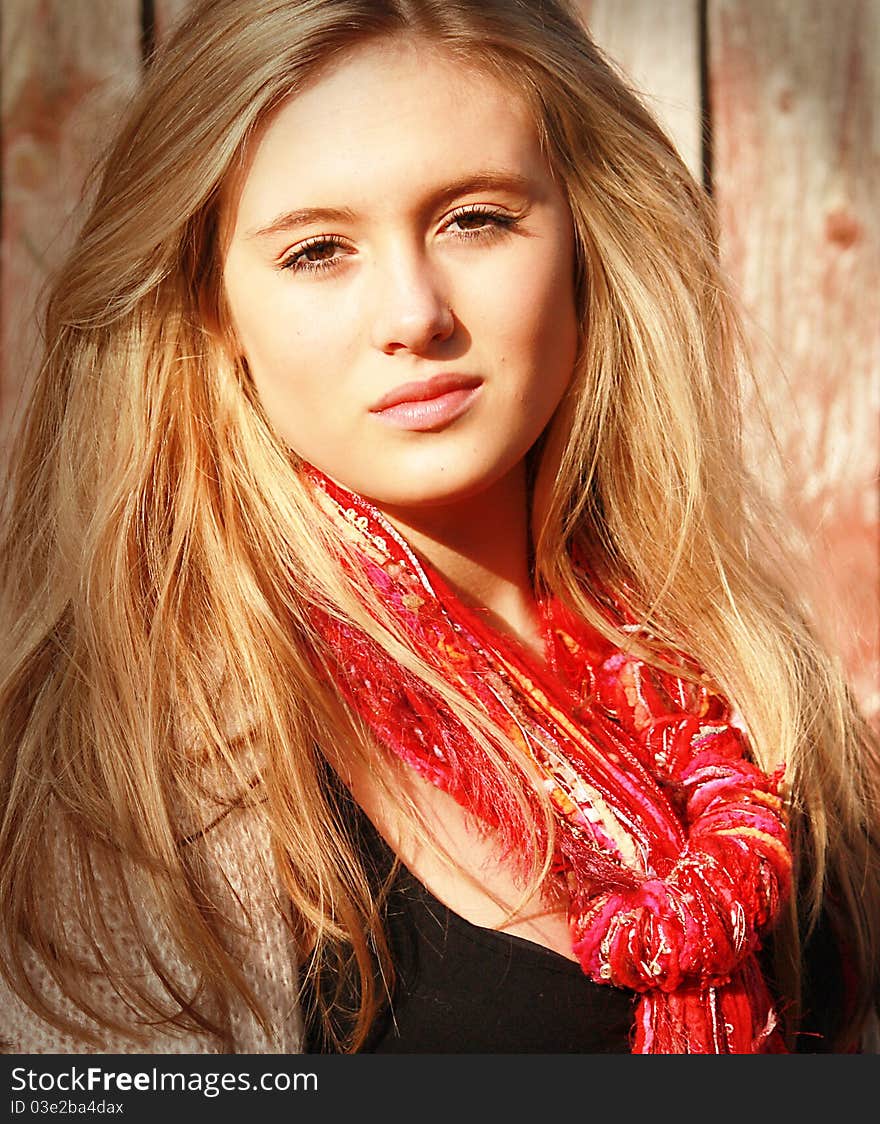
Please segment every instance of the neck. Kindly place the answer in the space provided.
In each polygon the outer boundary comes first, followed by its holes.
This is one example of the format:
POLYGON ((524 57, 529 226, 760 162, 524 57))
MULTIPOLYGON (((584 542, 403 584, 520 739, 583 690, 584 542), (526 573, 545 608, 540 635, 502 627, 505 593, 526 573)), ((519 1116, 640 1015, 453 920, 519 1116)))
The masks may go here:
POLYGON ((496 627, 515 636, 536 652, 542 652, 542 641, 534 610, 534 601, 529 565, 529 524, 525 466, 521 464, 489 488, 473 496, 449 504, 416 509, 382 506, 383 513, 406 538, 416 551, 428 560, 463 599, 475 606, 485 608, 496 627))

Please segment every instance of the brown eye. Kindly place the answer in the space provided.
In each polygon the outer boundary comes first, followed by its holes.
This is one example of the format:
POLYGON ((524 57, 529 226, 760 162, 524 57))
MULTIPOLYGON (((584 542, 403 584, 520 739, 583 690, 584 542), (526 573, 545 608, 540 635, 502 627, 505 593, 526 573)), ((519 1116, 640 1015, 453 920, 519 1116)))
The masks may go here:
POLYGON ((491 221, 491 218, 484 213, 472 212, 473 213, 458 216, 455 221, 458 225, 464 229, 475 229, 485 225, 491 221))
POLYGON ((331 257, 336 248, 336 244, 332 242, 326 241, 308 247, 303 253, 304 259, 308 261, 321 261, 326 260, 331 257))
POLYGON ((316 271, 333 268, 343 259, 346 247, 338 240, 334 238, 321 237, 307 243, 290 254, 281 264, 281 269, 303 272, 316 271))
POLYGON ((484 208, 465 208, 451 216, 447 225, 447 230, 454 234, 471 235, 475 236, 496 234, 513 226, 516 221, 514 217, 503 212, 484 208))

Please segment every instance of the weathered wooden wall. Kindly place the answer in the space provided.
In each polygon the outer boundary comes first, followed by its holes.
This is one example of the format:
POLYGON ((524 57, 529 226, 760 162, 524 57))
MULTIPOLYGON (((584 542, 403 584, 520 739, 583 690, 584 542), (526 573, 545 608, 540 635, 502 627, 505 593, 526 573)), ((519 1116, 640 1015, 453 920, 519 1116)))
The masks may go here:
MULTIPOLYGON (((878 472, 880 468, 880 5, 873 0, 799 0, 714 0, 709 6, 708 32, 713 146, 713 180, 722 223, 724 261, 742 296, 764 398, 776 426, 792 482, 784 498, 814 540, 827 580, 828 607, 843 657, 867 710, 880 717, 880 512, 878 508, 878 472)), ((773 463, 768 449, 752 444, 758 465, 773 463)))
MULTIPOLYGON (((877 504, 880 443, 880 0, 578 0, 581 13, 599 43, 632 81, 664 124, 696 177, 705 177, 720 206, 723 261, 746 314, 761 390, 779 432, 789 485, 769 450, 754 438, 754 462, 816 539, 844 660, 864 707, 875 720, 880 719, 880 517, 877 504)), ((144 52, 151 41, 161 41, 190 0, 2 0, 3 132, 2 340, 4 360, 0 399, 0 438, 37 352, 34 308, 45 273, 58 261, 75 228, 85 173, 142 72, 144 52)))
POLYGON ((57 265, 74 234, 82 210, 80 200, 88 173, 114 123, 138 83, 142 69, 140 0, 2 0, 2 173, 3 177, 2 288, 2 336, 3 374, 0 389, 0 441, 9 425, 13 408, 33 369, 39 344, 35 311, 47 273, 57 265))

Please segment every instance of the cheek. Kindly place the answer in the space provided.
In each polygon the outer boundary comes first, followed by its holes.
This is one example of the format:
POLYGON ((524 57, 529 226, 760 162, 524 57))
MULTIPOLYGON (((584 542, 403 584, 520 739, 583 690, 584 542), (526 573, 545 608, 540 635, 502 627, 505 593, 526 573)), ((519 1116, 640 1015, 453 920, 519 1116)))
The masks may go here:
POLYGON ((238 262, 231 256, 227 263, 226 302, 237 344, 245 359, 263 409, 272 427, 292 449, 309 459, 315 442, 332 445, 346 439, 343 414, 338 408, 339 394, 343 391, 346 373, 354 369, 355 344, 351 332, 344 332, 338 303, 327 299, 328 293, 316 286, 313 295, 279 277, 251 269, 248 262, 238 262))
POLYGON ((495 289, 493 300, 504 336, 503 349, 507 361, 520 364, 533 374, 533 391, 561 392, 571 376, 577 352, 578 328, 572 272, 572 255, 561 245, 558 252, 528 263, 528 267, 507 275, 504 286, 495 289))
POLYGON ((346 371, 353 367, 355 348, 351 335, 341 330, 344 319, 328 302, 295 300, 289 295, 251 293, 233 305, 233 322, 239 344, 247 360, 256 388, 270 415, 280 410, 291 411, 293 401, 301 406, 326 400, 328 390, 340 388, 346 371))

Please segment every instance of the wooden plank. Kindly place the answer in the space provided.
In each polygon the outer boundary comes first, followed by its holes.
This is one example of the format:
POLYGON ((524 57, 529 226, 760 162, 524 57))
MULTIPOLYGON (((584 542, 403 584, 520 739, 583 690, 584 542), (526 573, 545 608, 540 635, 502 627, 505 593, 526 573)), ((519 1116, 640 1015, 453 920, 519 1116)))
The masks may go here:
POLYGON ((701 146, 699 8, 697 0, 593 0, 576 0, 576 6, 597 44, 619 68, 666 130, 695 178, 702 181, 702 151, 701 146))
POLYGON ((39 345, 35 307, 48 273, 59 264, 81 217, 80 198, 88 170, 140 78, 140 0, 3 0, 2 41, 0 48, 4 77, 2 89, 3 152, 2 325, 3 377, 0 386, 0 441, 7 435, 13 411, 35 366, 39 345))
MULTIPOLYGON (((880 719, 880 525, 877 483, 880 425, 880 117, 880 8, 875 0, 798 0, 709 0, 710 74, 715 184, 723 233, 722 256, 742 298, 764 396, 776 423, 794 484, 782 494, 814 540, 827 581, 828 610, 837 622, 835 639, 863 706, 874 721, 880 719)), ((755 462, 773 482, 770 450, 755 442, 755 462)))

